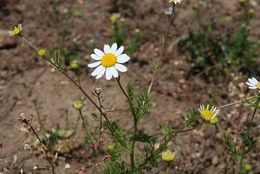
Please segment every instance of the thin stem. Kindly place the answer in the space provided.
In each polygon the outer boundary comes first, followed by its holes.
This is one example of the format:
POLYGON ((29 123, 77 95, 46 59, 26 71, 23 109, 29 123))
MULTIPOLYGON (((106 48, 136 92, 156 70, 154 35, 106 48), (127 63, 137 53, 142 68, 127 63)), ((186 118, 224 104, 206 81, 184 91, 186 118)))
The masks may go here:
POLYGON ((258 97, 256 102, 255 103, 255 107, 252 115, 250 121, 249 119, 248 130, 250 130, 251 129, 253 122, 255 116, 258 109, 258 107, 260 100, 260 91, 257 96, 258 97))
POLYGON ((194 127, 187 129, 183 129, 175 131, 174 133, 185 133, 191 131, 200 127, 205 123, 203 122, 198 125, 194 127))
POLYGON ((82 126, 88 133, 87 125, 88 125, 86 121, 83 116, 82 110, 81 109, 77 110, 79 111, 79 114, 82 121, 82 126))
MULTIPOLYGON (((102 140, 101 142, 102 134, 103 122, 103 118, 102 114, 100 114, 99 125, 99 134, 98 143, 100 148, 101 146, 102 140)), ((100 94, 97 95, 97 96, 99 104, 99 107, 102 108, 103 108, 103 107, 100 94)))
POLYGON ((122 86, 120 81, 120 77, 116 78, 117 83, 119 86, 121 90, 127 99, 129 99, 129 97, 126 92, 122 86))
POLYGON ((251 96, 247 98, 239 100, 234 102, 219 106, 219 107, 216 108, 219 109, 231 106, 236 104, 240 104, 242 102, 253 99, 257 97, 257 95, 253 95, 255 96, 251 96))
POLYGON ((166 174, 170 174, 170 168, 171 170, 170 163, 171 162, 167 162, 167 165, 166 174))
POLYGON ((29 126, 33 133, 37 138, 42 146, 41 149, 42 147, 43 152, 45 155, 46 159, 50 165, 51 166, 52 174, 55 174, 54 166, 52 161, 48 155, 48 151, 45 149, 44 144, 36 132, 33 127, 29 124, 29 126))
MULTIPOLYGON (((159 59, 163 59, 162 58, 165 54, 166 53, 165 49, 166 51, 166 45, 167 47, 166 43, 169 38, 170 30, 171 27, 174 23, 175 15, 174 17, 175 9, 175 5, 173 2, 172 5, 173 12, 169 19, 169 25, 168 25, 166 34, 163 36, 163 40, 161 45, 160 56, 159 54, 159 59), (166 40, 165 38, 166 36, 166 40)), ((148 93, 150 93, 155 81, 158 73, 158 69, 156 69, 154 74, 153 75, 148 89, 148 93)))

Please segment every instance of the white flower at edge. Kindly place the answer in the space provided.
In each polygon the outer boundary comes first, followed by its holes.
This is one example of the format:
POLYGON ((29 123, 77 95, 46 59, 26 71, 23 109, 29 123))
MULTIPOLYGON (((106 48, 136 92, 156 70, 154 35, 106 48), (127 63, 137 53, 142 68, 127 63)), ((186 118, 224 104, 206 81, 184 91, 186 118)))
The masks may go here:
POLYGON ((169 0, 169 3, 175 3, 173 4, 181 3, 182 0, 169 0))
POLYGON ((90 55, 92 59, 97 60, 95 61, 97 62, 88 64, 88 67, 96 69, 90 74, 98 79, 105 75, 105 76, 107 80, 111 80, 113 76, 115 78, 119 77, 118 71, 121 72, 125 72, 127 71, 127 67, 121 64, 125 63, 130 60, 129 56, 125 54, 123 54, 124 48, 124 46, 118 47, 116 43, 114 43, 111 47, 105 43, 104 48, 104 52, 99 49, 94 49, 94 53, 90 55))
POLYGON ((248 78, 248 81, 246 83, 249 87, 251 89, 259 89, 260 91, 260 83, 256 78, 252 77, 253 78, 248 78))

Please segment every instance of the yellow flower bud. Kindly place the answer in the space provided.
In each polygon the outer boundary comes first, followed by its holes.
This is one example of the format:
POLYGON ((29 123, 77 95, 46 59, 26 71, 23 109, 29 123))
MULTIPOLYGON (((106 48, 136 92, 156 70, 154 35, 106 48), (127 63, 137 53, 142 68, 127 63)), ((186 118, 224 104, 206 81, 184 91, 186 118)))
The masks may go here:
POLYGON ((115 147, 115 145, 113 144, 109 144, 107 147, 108 151, 113 151, 115 147))
POLYGON ((72 69, 75 69, 79 67, 79 64, 75 61, 73 61, 70 65, 72 69))
POLYGON ((46 50, 43 48, 42 48, 38 50, 37 53, 39 56, 44 56, 46 54, 46 50))
POLYGON ((245 170, 249 172, 250 171, 252 170, 252 166, 250 164, 246 164, 245 166, 245 170))
POLYGON ((215 117, 213 117, 210 119, 210 123, 214 124, 218 123, 218 119, 215 115, 215 117))
POLYGON ((81 100, 77 100, 74 102, 74 106, 77 110, 81 110, 83 106, 83 104, 81 100))
POLYGON ((112 23, 114 24, 117 20, 119 17, 119 15, 117 14, 113 14, 113 16, 112 14, 110 18, 111 22, 112 23))

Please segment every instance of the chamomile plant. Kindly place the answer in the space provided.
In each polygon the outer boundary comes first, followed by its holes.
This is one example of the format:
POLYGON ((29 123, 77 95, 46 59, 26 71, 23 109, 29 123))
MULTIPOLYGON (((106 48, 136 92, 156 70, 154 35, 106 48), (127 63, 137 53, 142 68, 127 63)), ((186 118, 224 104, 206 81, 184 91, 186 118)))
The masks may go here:
MULTIPOLYGON (((168 145, 175 141, 176 136, 188 133, 205 125, 215 127, 217 132, 221 134, 227 150, 238 164, 238 170, 239 174, 246 173, 253 168, 248 164, 244 164, 244 160, 260 139, 259 137, 254 137, 251 132, 256 114, 259 107, 260 98, 259 87, 259 81, 255 78, 249 78, 246 83, 250 89, 254 90, 258 89, 256 95, 234 102, 220 106, 216 106, 213 100, 189 110, 183 123, 177 128, 169 124, 161 124, 157 126, 162 130, 154 135, 143 128, 140 122, 151 116, 152 97, 151 92, 154 80, 152 79, 150 85, 142 88, 139 88, 130 83, 125 86, 122 83, 122 77, 119 73, 131 73, 130 65, 127 69, 126 63, 130 63, 131 56, 125 53, 125 48, 122 43, 105 44, 102 49, 96 48, 90 53, 88 53, 92 60, 88 63, 88 67, 91 71, 90 76, 94 80, 101 80, 102 77, 110 83, 116 83, 117 86, 125 100, 130 117, 129 123, 133 126, 127 130, 120 121, 111 119, 114 110, 104 105, 105 98, 102 97, 102 91, 99 87, 90 92, 81 85, 81 78, 83 78, 80 64, 71 61, 70 68, 75 73, 71 73, 65 66, 65 59, 60 50, 43 48, 33 42, 27 38, 21 25, 18 25, 9 32, 11 36, 19 37, 33 49, 35 53, 42 59, 46 61, 75 86, 84 97, 87 100, 93 105, 95 109, 91 114, 92 118, 97 122, 97 131, 91 131, 94 126, 88 123, 82 108, 85 107, 84 100, 76 100, 73 104, 74 108, 78 111, 78 119, 82 121, 82 126, 86 135, 85 144, 93 147, 93 149, 98 149, 96 156, 103 155, 102 166, 102 173, 109 174, 125 174, 150 173, 159 163, 166 164, 166 172, 171 173, 172 166, 179 158, 178 148, 172 148, 168 145), (221 109, 225 107, 229 107, 235 104, 243 104, 248 101, 247 105, 254 109, 252 114, 248 119, 248 123, 245 128, 239 136, 243 145, 240 147, 234 142, 231 135, 222 129, 222 120, 221 109), (102 140, 105 135, 109 142, 109 144, 102 140), (106 148, 102 148, 102 154, 99 150, 101 146, 106 146, 106 148)), ((32 119, 27 119, 22 116, 21 121, 28 130, 32 130, 42 148, 53 174, 55 173, 55 164, 49 156, 48 148, 44 143, 45 137, 40 137, 32 125, 32 119)), ((56 128, 53 132, 53 137, 65 132, 56 128)), ((170 1, 174 6, 180 3, 182 0, 170 1)), ((70 137, 75 134, 69 134, 70 137)), ((64 138, 63 136, 58 138, 64 138)))

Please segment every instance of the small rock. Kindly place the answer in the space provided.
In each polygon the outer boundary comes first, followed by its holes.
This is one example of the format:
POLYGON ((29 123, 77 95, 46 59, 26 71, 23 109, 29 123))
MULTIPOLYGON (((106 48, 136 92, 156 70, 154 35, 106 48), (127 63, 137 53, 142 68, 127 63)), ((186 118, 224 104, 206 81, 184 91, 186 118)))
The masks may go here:
POLYGON ((219 163, 219 159, 218 156, 214 156, 212 159, 212 163, 213 165, 217 165, 219 163))
POLYGON ((17 45, 16 39, 12 38, 9 33, 8 31, 4 30, 0 30, 0 49, 8 49, 16 47, 17 45))

